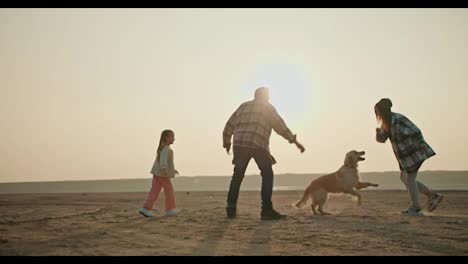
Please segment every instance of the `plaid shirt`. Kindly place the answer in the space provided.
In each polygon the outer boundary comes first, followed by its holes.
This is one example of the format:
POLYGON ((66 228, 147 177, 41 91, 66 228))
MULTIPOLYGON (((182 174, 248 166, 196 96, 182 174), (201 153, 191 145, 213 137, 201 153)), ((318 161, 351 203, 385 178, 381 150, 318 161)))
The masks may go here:
POLYGON ((422 163, 425 160, 435 155, 434 151, 425 141, 419 128, 403 115, 398 113, 392 113, 392 117, 390 135, 382 131, 376 133, 376 140, 379 142, 384 143, 389 137, 391 142, 394 153, 399 163, 401 170, 405 170, 411 172, 417 171, 422 163))
MULTIPOLYGON (((291 143, 294 141, 295 137, 289 129, 274 107, 274 106, 267 102, 253 100, 241 104, 237 110, 230 117, 225 126, 223 133, 223 147, 230 145, 232 135, 234 135, 233 143, 234 147, 240 147, 255 148, 265 150, 269 155, 269 140, 272 129, 291 143)), ((270 156, 274 165, 275 161, 274 158, 270 154, 270 156)))

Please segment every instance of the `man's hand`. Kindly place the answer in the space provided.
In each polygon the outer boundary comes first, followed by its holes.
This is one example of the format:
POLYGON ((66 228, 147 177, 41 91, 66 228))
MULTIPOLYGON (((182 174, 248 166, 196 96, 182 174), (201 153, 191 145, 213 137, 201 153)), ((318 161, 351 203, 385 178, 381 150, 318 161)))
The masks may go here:
POLYGON ((226 150, 227 154, 229 154, 231 146, 230 142, 229 144, 224 144, 223 146, 226 150))
POLYGON ((296 141, 295 144, 300 150, 302 154, 305 150, 305 149, 303 145, 296 141))
POLYGON ((293 135, 295 136, 288 142, 293 143, 300 149, 300 150, 302 154, 305 150, 305 149, 297 140, 297 135, 293 135))

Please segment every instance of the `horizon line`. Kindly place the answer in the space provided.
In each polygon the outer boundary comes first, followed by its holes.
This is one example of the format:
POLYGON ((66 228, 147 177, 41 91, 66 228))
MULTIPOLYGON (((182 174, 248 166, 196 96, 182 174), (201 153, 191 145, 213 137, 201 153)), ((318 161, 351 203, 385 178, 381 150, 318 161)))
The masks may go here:
MULTIPOLYGON (((94 179, 72 180, 56 180, 34 181, 29 181, 7 182, 0 182, 0 184, 4 184, 35 183, 41 183, 64 182, 70 182, 93 181, 104 181, 127 180, 137 180, 150 179, 149 178, 124 178, 102 179, 94 179)), ((193 175, 189 176, 178 176, 174 178, 180 178, 185 177, 183 178, 206 177, 232 177, 232 175, 193 175)), ((331 173, 329 172, 325 173, 281 173, 275 174, 275 176, 284 175, 308 175, 306 174, 315 175, 323 175, 331 173)), ((432 172, 468 172, 468 170, 424 170, 417 173, 432 172)), ((379 173, 397 173, 401 172, 396 170, 394 171, 377 171, 361 172, 358 174, 379 173)), ((245 177, 255 176, 259 176, 261 174, 246 174, 245 177)))

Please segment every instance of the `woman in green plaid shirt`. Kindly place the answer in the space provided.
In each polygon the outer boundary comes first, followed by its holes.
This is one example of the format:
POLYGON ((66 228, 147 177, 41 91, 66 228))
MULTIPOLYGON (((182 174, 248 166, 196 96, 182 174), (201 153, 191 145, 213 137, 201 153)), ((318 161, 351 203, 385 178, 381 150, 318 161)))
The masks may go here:
POLYGON ((384 98, 377 103, 374 108, 377 120, 381 126, 376 129, 376 140, 381 143, 385 143, 387 139, 390 139, 394 153, 398 161, 401 173, 400 178, 407 188, 411 201, 410 207, 401 213, 412 215, 418 215, 422 214, 418 194, 420 192, 428 197, 428 211, 430 212, 436 209, 437 205, 442 201, 443 196, 431 190, 427 186, 416 180, 417 173, 423 162, 427 159, 435 155, 434 151, 425 141, 421 132, 417 126, 411 122, 408 118, 401 114, 395 113, 391 111, 392 103, 390 99, 384 98))

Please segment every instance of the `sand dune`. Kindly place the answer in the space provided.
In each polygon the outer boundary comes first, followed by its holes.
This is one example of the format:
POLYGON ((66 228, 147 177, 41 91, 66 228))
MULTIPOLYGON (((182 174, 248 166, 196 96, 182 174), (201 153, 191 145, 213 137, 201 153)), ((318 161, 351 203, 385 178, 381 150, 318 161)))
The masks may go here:
POLYGON ((158 203, 157 218, 152 220, 140 216, 137 211, 146 193, 22 194, 0 195, 0 255, 218 255, 468 255, 468 192, 444 192, 446 198, 437 211, 424 217, 401 216, 399 212, 407 206, 407 194, 402 191, 363 191, 363 205, 359 207, 349 196, 331 196, 325 209, 334 214, 330 216, 313 216, 309 210, 296 210, 289 205, 301 197, 301 191, 276 191, 273 196, 275 206, 279 211, 290 215, 286 221, 260 221, 260 195, 257 191, 241 192, 239 200, 239 217, 233 220, 226 219, 224 207, 226 192, 177 192, 176 197, 181 213, 174 217, 164 217, 162 212, 164 197, 158 203))

